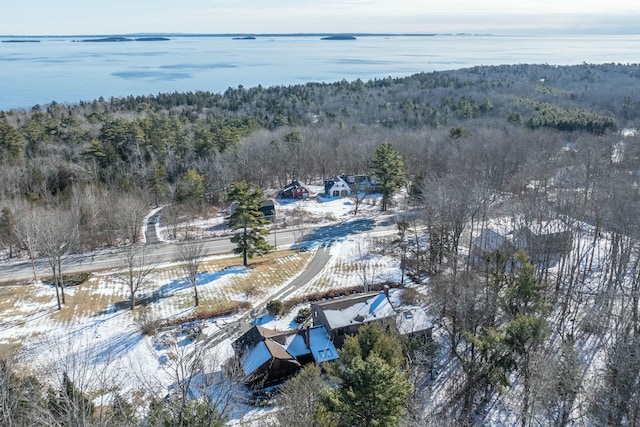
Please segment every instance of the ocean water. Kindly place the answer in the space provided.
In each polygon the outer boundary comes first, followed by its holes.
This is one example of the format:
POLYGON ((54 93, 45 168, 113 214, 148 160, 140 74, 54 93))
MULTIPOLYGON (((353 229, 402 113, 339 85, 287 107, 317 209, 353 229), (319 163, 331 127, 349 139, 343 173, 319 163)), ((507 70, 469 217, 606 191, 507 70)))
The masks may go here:
POLYGON ((0 43, 0 110, 26 108, 50 102, 69 103, 104 98, 188 91, 224 92, 227 88, 300 84, 308 82, 324 82, 406 76, 414 73, 463 68, 478 65, 537 63, 564 65, 587 63, 640 63, 640 36, 500 36, 439 35, 435 36, 361 36, 351 41, 322 41, 319 36, 258 37, 254 40, 234 40, 230 37, 171 36, 169 41, 143 41, 94 43, 78 42, 70 37, 54 37, 38 38, 38 43, 0 43))

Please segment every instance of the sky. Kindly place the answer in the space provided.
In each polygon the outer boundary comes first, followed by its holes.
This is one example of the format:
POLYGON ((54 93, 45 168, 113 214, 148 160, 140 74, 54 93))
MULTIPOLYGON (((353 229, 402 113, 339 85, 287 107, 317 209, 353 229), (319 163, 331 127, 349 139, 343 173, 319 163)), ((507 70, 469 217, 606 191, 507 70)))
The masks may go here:
POLYGON ((3 3, 0 18, 0 35, 75 35, 149 33, 219 33, 250 34, 275 33, 427 33, 556 34, 579 33, 604 34, 640 34, 640 2, 633 0, 436 0, 157 0, 117 0, 99 1, 77 0, 22 0, 3 3))

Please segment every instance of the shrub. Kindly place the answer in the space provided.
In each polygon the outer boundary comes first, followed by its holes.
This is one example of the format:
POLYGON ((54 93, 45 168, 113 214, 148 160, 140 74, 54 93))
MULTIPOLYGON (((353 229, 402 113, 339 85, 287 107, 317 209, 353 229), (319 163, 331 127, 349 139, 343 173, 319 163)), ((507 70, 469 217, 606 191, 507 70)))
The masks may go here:
POLYGON ((283 305, 282 301, 278 300, 272 300, 267 303, 266 308, 268 312, 269 313, 273 315, 278 315, 282 311, 283 305))
POLYGON ((424 297, 420 292, 413 288, 403 288, 400 294, 400 300, 403 304, 412 305, 419 305, 422 301, 424 297))
POLYGON ((308 307, 304 307, 298 310, 298 312, 294 319, 295 322, 301 324, 305 323, 305 322, 311 318, 312 313, 310 308, 308 307))
POLYGON ((146 335, 151 336, 155 335, 162 325, 162 321, 155 317, 150 314, 146 309, 145 311, 139 311, 138 316, 136 322, 142 334, 146 335))

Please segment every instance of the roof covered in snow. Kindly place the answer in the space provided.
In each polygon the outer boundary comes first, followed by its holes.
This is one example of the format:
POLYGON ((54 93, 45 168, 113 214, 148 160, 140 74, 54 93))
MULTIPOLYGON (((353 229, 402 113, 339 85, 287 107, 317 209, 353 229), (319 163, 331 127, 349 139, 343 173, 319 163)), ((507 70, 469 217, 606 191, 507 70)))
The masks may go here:
POLYGON ((326 329, 322 326, 309 328, 310 338, 310 349, 313 355, 315 361, 319 363, 338 359, 338 353, 326 329))
POLYGON ((311 354, 316 362, 323 362, 337 359, 338 355, 335 347, 331 341, 329 335, 323 325, 301 330, 276 331, 261 326, 255 326, 236 341, 235 347, 240 357, 240 363, 246 376, 250 375, 270 360, 277 359, 298 364, 297 358, 311 354), (308 333, 309 346, 306 341, 308 333))
POLYGON ((261 366, 271 359, 271 354, 265 343, 266 342, 260 342, 254 347, 249 351, 247 352, 241 357, 240 364, 243 370, 244 374, 248 376, 254 372, 261 366))
POLYGON ((507 241, 506 237, 490 229, 484 229, 473 241, 472 245, 478 249, 492 251, 497 249, 503 246, 507 241))
POLYGON ((321 308, 328 324, 326 326, 332 330, 347 326, 354 324, 362 324, 377 320, 394 317, 396 312, 386 294, 376 292, 372 293, 359 294, 317 303, 313 305, 315 309, 321 308))
POLYGON ((401 311, 396 318, 396 323, 398 330, 401 335, 409 335, 429 331, 433 329, 433 324, 424 309, 420 307, 413 307, 401 311))

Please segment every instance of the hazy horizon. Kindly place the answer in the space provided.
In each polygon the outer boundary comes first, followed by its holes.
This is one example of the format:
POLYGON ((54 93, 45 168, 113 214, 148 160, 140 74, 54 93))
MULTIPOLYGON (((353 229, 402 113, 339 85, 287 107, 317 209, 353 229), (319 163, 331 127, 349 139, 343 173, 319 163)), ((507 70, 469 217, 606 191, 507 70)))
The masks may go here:
POLYGON ((4 6, 0 21, 0 31, 6 36, 48 36, 138 34, 253 34, 346 33, 405 34, 461 33, 506 35, 521 34, 640 34, 640 5, 622 0, 604 2, 593 0, 524 0, 516 3, 509 0, 488 0, 482 4, 469 0, 450 0, 444 3, 419 0, 398 0, 391 5, 383 0, 276 0, 267 3, 256 0, 185 0, 178 2, 171 0, 113 0, 107 3, 95 3, 82 0, 62 0, 56 3, 45 0, 33 0, 29 2, 12 2, 4 6))

